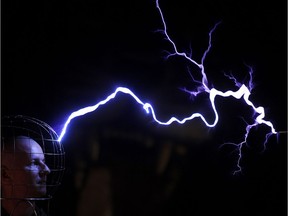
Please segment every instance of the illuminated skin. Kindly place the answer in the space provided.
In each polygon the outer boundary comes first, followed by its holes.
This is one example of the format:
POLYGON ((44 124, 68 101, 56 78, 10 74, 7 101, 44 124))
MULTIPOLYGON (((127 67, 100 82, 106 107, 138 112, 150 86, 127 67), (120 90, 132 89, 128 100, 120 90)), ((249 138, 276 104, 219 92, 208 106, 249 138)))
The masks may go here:
POLYGON ((164 18, 161 8, 160 8, 158 0, 156 0, 156 6, 161 17, 162 23, 164 28, 161 32, 165 35, 165 38, 169 41, 173 48, 173 51, 166 57, 169 58, 175 56, 179 56, 185 58, 186 60, 200 69, 202 78, 201 81, 196 80, 192 80, 198 84, 197 91, 192 91, 184 90, 194 96, 196 96, 201 93, 207 93, 215 116, 215 120, 209 123, 201 113, 193 113, 189 116, 182 119, 178 119, 174 117, 165 122, 158 119, 151 104, 144 102, 129 89, 125 87, 119 87, 105 99, 94 105, 80 109, 71 114, 66 121, 59 137, 59 141, 61 141, 65 134, 68 126, 72 119, 97 110, 99 106, 101 106, 107 103, 116 97, 119 92, 126 94, 134 98, 137 103, 141 105, 147 114, 151 114, 156 123, 163 125, 169 125, 175 122, 182 124, 189 120, 196 118, 200 118, 205 123, 207 127, 215 127, 218 122, 219 117, 217 111, 215 103, 215 99, 217 96, 226 97, 233 97, 238 100, 242 98, 248 106, 254 110, 256 117, 254 123, 246 126, 246 133, 244 134, 243 141, 239 143, 225 143, 234 145, 238 149, 239 155, 237 163, 237 169, 234 173, 240 172, 242 168, 240 165, 242 154, 242 148, 245 143, 246 145, 247 138, 250 132, 251 128, 255 127, 261 124, 267 125, 270 129, 270 132, 266 135, 266 139, 264 145, 264 149, 270 135, 277 133, 273 126, 273 124, 269 121, 264 120, 265 116, 264 108, 260 106, 256 107, 249 99, 249 97, 253 88, 252 75, 253 71, 251 67, 249 72, 250 78, 248 85, 240 83, 231 75, 226 75, 229 79, 234 80, 235 86, 239 88, 237 91, 230 90, 223 92, 214 88, 209 88, 209 85, 204 65, 205 59, 207 55, 210 51, 212 46, 212 35, 219 23, 216 24, 209 33, 209 44, 202 57, 200 63, 197 62, 184 52, 179 52, 176 45, 170 37, 167 32, 166 24, 164 18))
POLYGON ((1 167, 2 171, 1 176, 1 181, 2 197, 4 197, 2 204, 8 213, 9 212, 15 211, 13 215, 17 215, 17 213, 22 211, 27 210, 27 215, 32 212, 31 205, 34 205, 33 202, 22 202, 19 206, 19 200, 31 199, 35 198, 36 199, 42 197, 46 195, 46 186, 47 176, 50 172, 50 170, 46 164, 44 154, 42 149, 38 143, 32 139, 28 137, 23 136, 19 136, 15 138, 15 145, 12 143, 7 143, 1 153, 2 162, 1 167))

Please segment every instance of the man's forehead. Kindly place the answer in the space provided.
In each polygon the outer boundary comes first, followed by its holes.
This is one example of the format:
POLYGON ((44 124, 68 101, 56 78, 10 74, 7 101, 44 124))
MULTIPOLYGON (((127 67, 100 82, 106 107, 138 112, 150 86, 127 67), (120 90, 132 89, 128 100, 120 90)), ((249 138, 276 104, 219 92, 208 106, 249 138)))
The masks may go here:
POLYGON ((5 142, 2 148, 3 152, 10 153, 43 153, 43 151, 41 147, 36 141, 29 137, 25 136, 18 136, 14 138, 6 141, 8 142, 5 142))
POLYGON ((24 163, 24 164, 28 161, 35 159, 40 159, 41 161, 44 157, 44 154, 41 147, 40 146, 36 141, 28 137, 24 136, 18 136, 11 142, 7 143, 7 145, 4 152, 6 152, 2 157, 5 163, 6 159, 18 167, 18 163, 24 163))
POLYGON ((19 136, 15 138, 15 150, 20 152, 31 153, 43 153, 42 149, 38 143, 34 140, 28 137, 24 136, 19 136))

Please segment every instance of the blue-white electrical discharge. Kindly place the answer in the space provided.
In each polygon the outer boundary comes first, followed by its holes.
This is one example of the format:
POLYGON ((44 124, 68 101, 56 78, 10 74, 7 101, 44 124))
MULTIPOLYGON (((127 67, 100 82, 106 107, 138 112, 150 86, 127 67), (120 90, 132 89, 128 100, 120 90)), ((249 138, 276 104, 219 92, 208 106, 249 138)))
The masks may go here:
POLYGON ((135 102, 142 106, 146 113, 151 115, 156 122, 161 125, 169 125, 174 122, 182 124, 195 118, 200 118, 204 122, 207 127, 215 127, 219 118, 215 104, 215 99, 217 96, 226 97, 233 97, 237 99, 243 98, 246 104, 253 109, 256 115, 253 124, 248 124, 246 127, 246 132, 243 137, 243 141, 239 143, 230 143, 237 147, 239 154, 237 165, 238 169, 234 173, 240 172, 241 168, 240 164, 242 155, 242 146, 247 143, 247 139, 251 129, 259 125, 263 124, 270 128, 270 132, 266 136, 265 144, 270 136, 277 133, 273 125, 270 121, 265 120, 265 109, 261 106, 256 107, 249 99, 253 87, 252 76, 253 71, 251 67, 249 72, 250 76, 248 87, 245 85, 240 83, 231 75, 227 76, 234 81, 235 85, 239 89, 235 91, 230 90, 223 92, 214 88, 209 88, 207 77, 205 72, 204 61, 212 46, 211 40, 212 38, 212 34, 219 24, 218 22, 209 33, 209 41, 208 46, 203 55, 200 63, 197 62, 184 52, 179 52, 176 45, 168 34, 165 20, 158 0, 156 0, 156 6, 159 12, 163 25, 163 29, 162 31, 166 38, 171 44, 173 48, 173 52, 166 57, 179 56, 184 58, 192 64, 196 66, 200 69, 202 78, 201 81, 195 81, 201 85, 197 89, 197 91, 189 92, 189 93, 195 96, 200 93, 206 93, 209 98, 215 117, 214 122, 208 122, 201 113, 194 113, 182 119, 177 119, 176 117, 172 117, 167 121, 162 121, 158 119, 153 107, 150 103, 145 103, 128 88, 124 87, 119 87, 111 94, 104 99, 94 105, 82 108, 70 114, 64 125, 59 137, 59 141, 61 141, 65 134, 71 121, 75 118, 97 110, 100 106, 104 105, 116 97, 120 92, 128 95, 135 99, 135 102))

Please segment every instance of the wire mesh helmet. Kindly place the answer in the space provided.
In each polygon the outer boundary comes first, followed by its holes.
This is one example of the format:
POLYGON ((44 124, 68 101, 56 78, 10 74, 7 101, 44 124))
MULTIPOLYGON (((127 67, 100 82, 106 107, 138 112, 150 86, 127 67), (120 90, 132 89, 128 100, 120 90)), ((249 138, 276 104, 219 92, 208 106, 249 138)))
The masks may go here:
MULTIPOLYGON (((14 116, 6 116, 2 117, 1 128, 1 162, 3 163, 5 153, 12 155, 14 164, 18 157, 20 157, 18 153, 19 137, 26 137, 26 144, 30 145, 30 141, 32 150, 32 144, 36 144, 41 154, 41 160, 37 166, 41 166, 42 162, 49 172, 46 179, 39 183, 40 184, 45 185, 45 194, 42 196, 33 196, 27 194, 27 197, 23 197, 21 198, 36 200, 50 199, 53 195, 61 183, 65 168, 65 153, 62 145, 58 140, 58 136, 54 130, 49 125, 42 121, 28 116, 18 115, 14 116)), ((11 191, 26 187, 27 192, 31 186, 30 184, 25 185, 20 183, 14 184, 14 183, 9 186, 11 191)), ((10 166, 15 173, 21 171, 20 167, 14 166, 10 166)), ((12 198, 14 197, 6 197, 2 189, 1 199, 12 198)), ((1 167, 1 177, 3 171, 1 167)), ((2 181, 2 185, 6 182, 2 181)), ((30 151, 30 157, 32 154, 30 151)), ((31 170, 32 173, 35 170, 31 170)))

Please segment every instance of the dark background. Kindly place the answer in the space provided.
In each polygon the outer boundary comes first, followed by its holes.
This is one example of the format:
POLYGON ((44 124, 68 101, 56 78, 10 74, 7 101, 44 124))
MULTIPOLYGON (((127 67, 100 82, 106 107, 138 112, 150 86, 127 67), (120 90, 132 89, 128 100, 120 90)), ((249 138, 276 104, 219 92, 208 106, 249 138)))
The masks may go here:
MULTIPOLYGON (((216 103, 220 118, 215 128, 208 128, 198 119, 184 125, 158 126, 129 96, 121 95, 115 100, 97 111, 76 119, 71 123, 68 133, 62 141, 66 152, 66 170, 61 187, 51 202, 51 215, 87 215, 83 209, 102 215, 209 215, 213 214, 230 215, 286 215, 287 76, 286 63, 287 1, 270 2, 257 0, 231 1, 222 0, 208 1, 168 0, 160 2, 167 24, 168 32, 180 51, 192 52, 193 57, 198 63, 207 47, 209 30, 218 22, 222 21, 213 34, 211 51, 207 57, 205 67, 210 87, 214 87, 222 91, 237 89, 223 73, 231 73, 241 82, 248 84, 249 65, 253 68, 255 86, 250 97, 255 106, 264 106, 266 113, 266 119, 272 122, 279 134, 272 136, 263 151, 263 143, 269 128, 260 126, 252 130, 248 140, 250 145, 244 146, 241 163, 243 170, 242 174, 233 175, 233 171, 237 170, 238 151, 234 146, 221 144, 229 141, 238 143, 243 140, 246 122, 251 123, 253 111, 240 100, 218 98, 216 103)), ((180 58, 164 59, 172 47, 158 30, 164 29, 153 0, 125 1, 7 1, 2 1, 1 115, 20 114, 36 117, 48 123, 59 133, 68 115, 74 111, 89 105, 93 105, 110 94, 119 86, 125 86, 133 90, 143 101, 152 103, 159 118, 164 120, 174 115, 181 118, 197 111, 202 111, 212 123, 214 117, 206 94, 202 94, 195 100, 179 89, 186 88, 193 91, 196 87, 188 71, 188 66, 195 79, 201 79, 199 71, 188 62, 180 58)))

